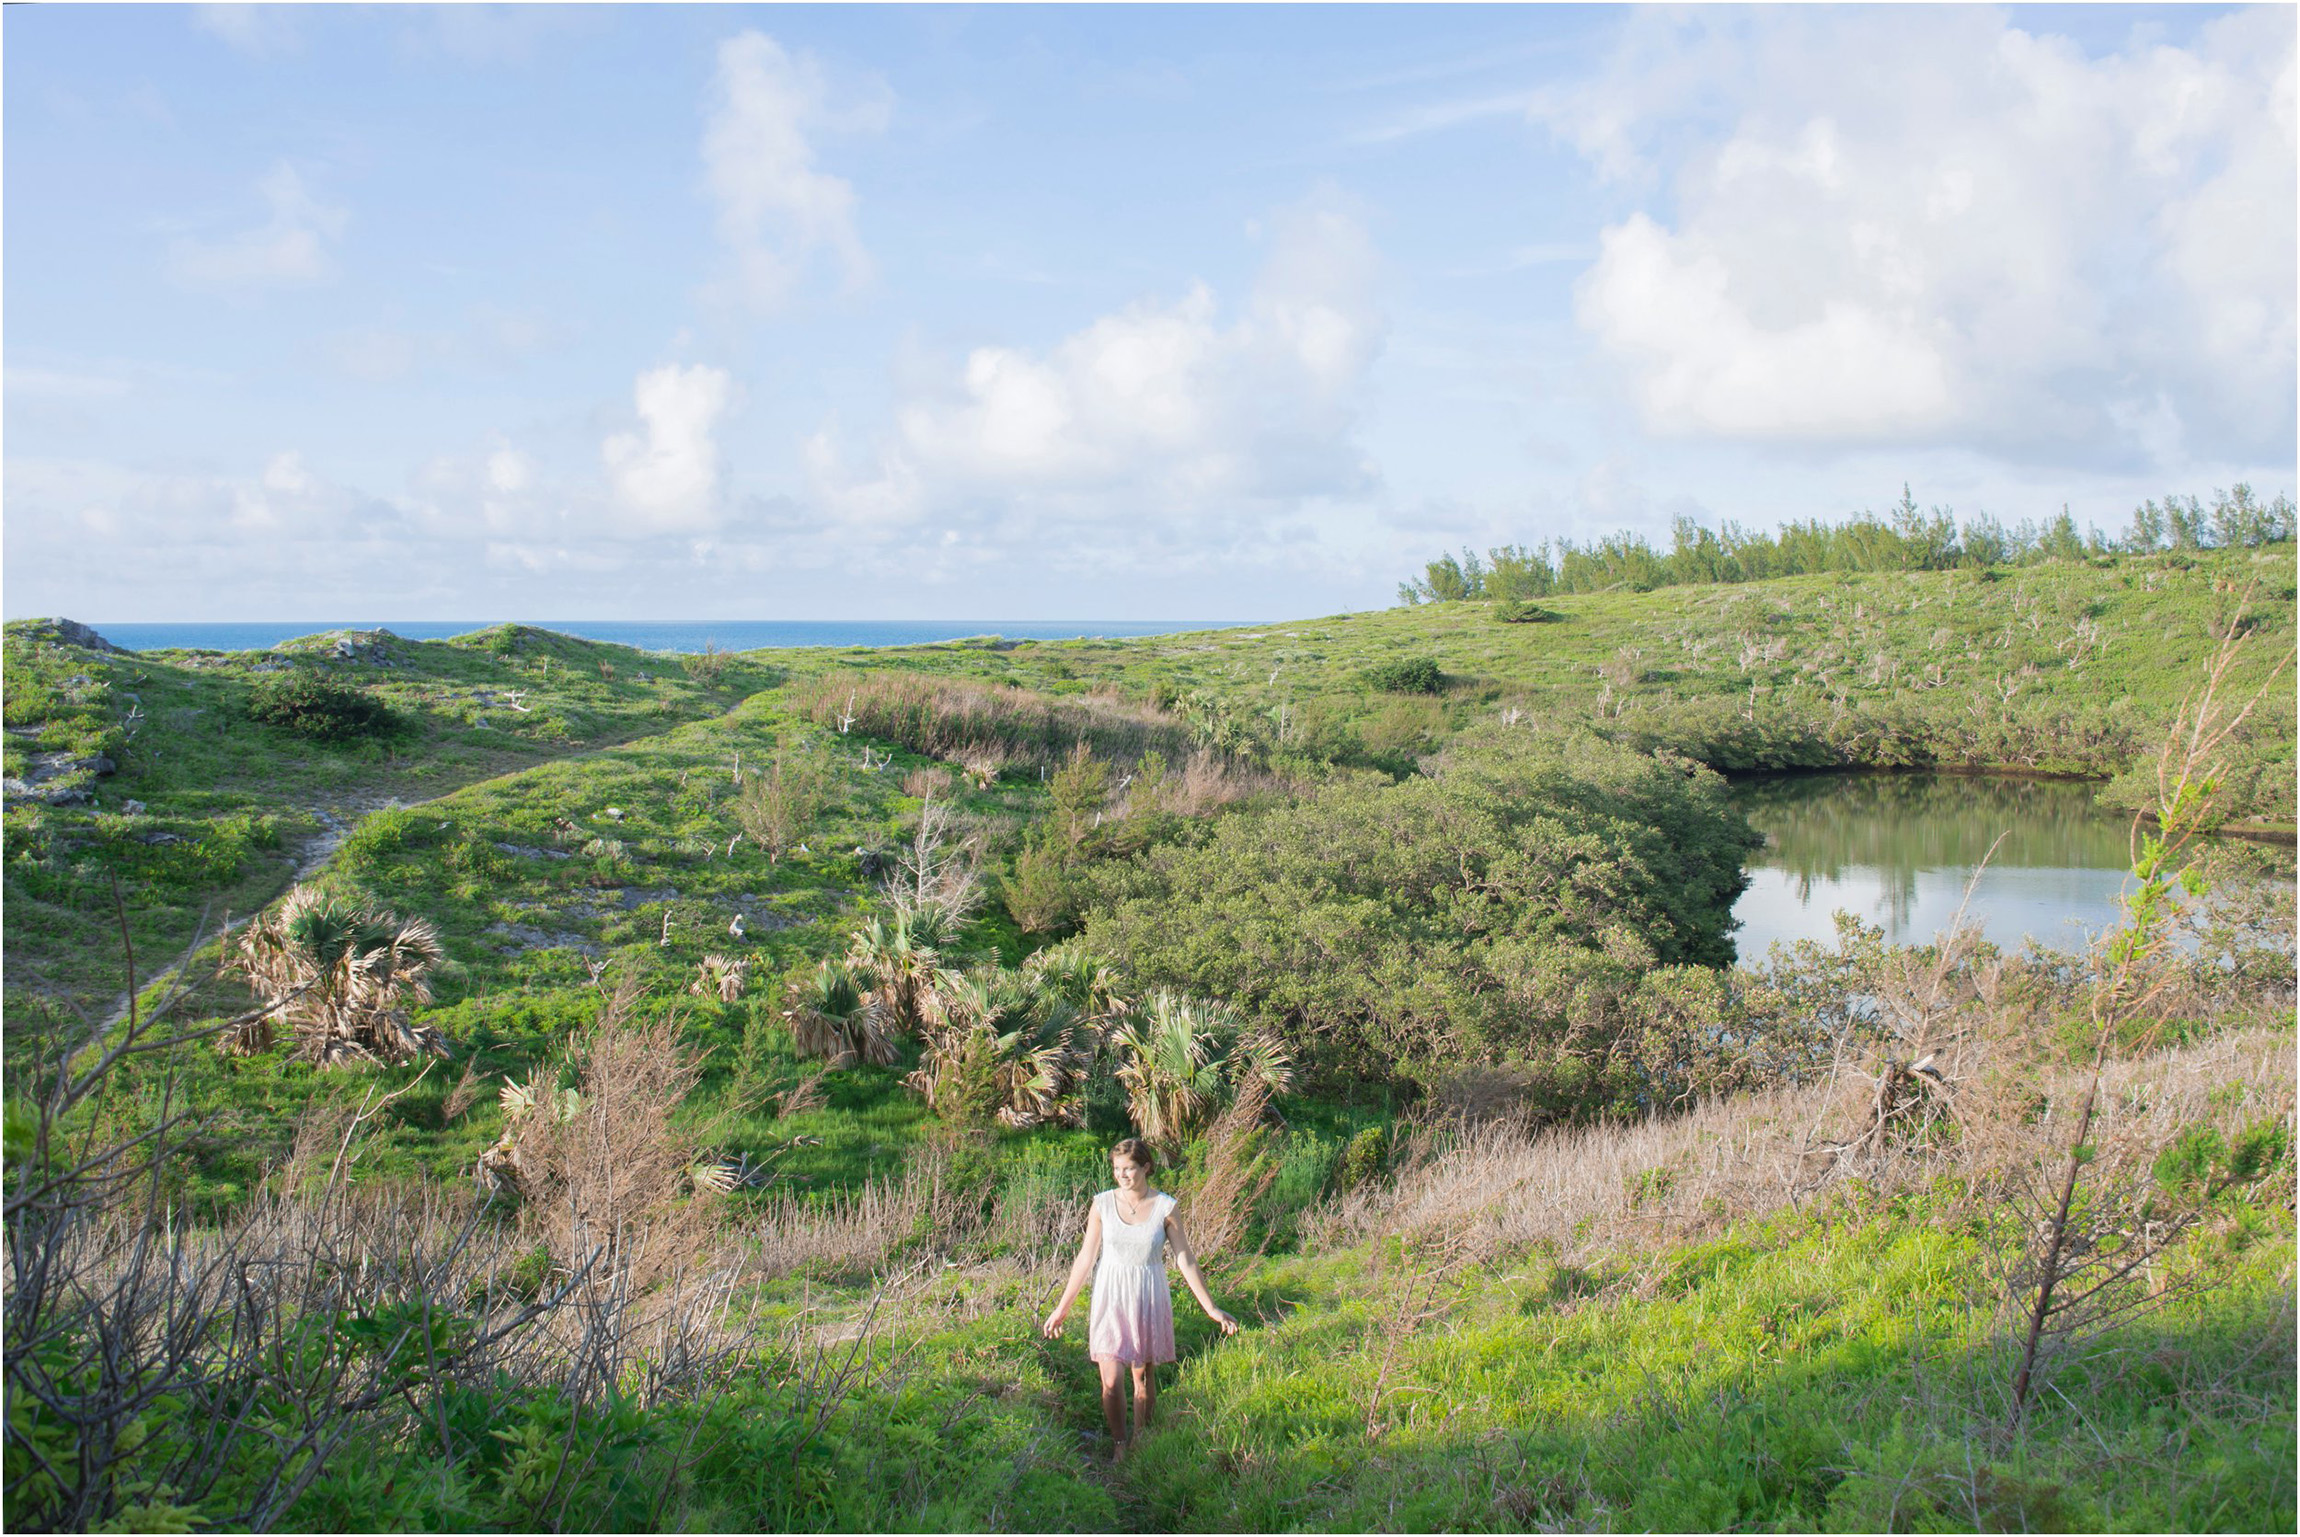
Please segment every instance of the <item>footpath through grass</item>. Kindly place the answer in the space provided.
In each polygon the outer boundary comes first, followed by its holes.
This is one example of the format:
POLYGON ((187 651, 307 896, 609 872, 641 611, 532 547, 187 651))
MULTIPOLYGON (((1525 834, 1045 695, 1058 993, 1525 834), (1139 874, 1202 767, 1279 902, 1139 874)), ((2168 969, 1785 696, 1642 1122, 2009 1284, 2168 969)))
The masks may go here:
MULTIPOLYGON (((1680 750, 1719 767, 1942 764, 2092 775, 2125 802, 2173 707, 2249 591, 2242 694, 2292 645, 2290 549, 1929 574, 1804 577, 1738 587, 1552 597, 1532 624, 1468 603, 1178 637, 677 660, 504 626, 447 643, 322 637, 266 655, 101 655, 7 635, 7 773, 25 779, 102 754, 116 769, 62 768, 92 800, 12 797, 6 815, 7 1063, 20 1072, 76 1013, 100 1017, 125 979, 111 922, 118 879, 144 979, 226 909, 244 917, 330 848, 325 877, 363 900, 437 925, 446 955, 421 1018, 455 1044, 452 1063, 325 1074, 279 1050, 233 1059, 199 1049, 127 1064, 83 1131, 132 1137, 169 1101, 197 1116, 156 1189, 193 1222, 254 1205, 307 1124, 397 1091, 362 1129, 354 1184, 461 1188, 506 1123, 495 1089, 562 1060, 598 1011, 604 979, 629 979, 706 1056, 678 1120, 707 1159, 764 1172, 720 1205, 773 1351, 704 1395, 572 1406, 543 1387, 455 1388, 435 1418, 331 1464, 287 1523, 317 1529, 521 1529, 571 1517, 605 1528, 912 1529, 2232 1529, 2293 1523, 2292 1168, 2237 1193, 2166 1260, 2163 1302, 2134 1325, 2055 1360, 2044 1398, 2018 1433, 2006 1429, 2009 1241, 1951 1187, 1872 1198, 1848 1183, 1808 1210, 1719 1209, 1701 1239, 1455 1249, 1422 1235, 1337 1228, 1332 1203, 1381 1184, 1399 1110, 1374 1087, 1348 1102, 1289 1099, 1246 1165, 1267 1180, 1245 1252, 1214 1263, 1216 1295, 1255 1327, 1218 1342, 1185 1296, 1159 1429, 1124 1468, 1106 1469, 1082 1321, 1053 1345, 1035 1335, 1126 1107, 1092 1102, 1083 1128, 957 1131, 901 1084, 920 1057, 830 1069, 802 1055, 782 1014, 785 982, 848 945, 930 789, 978 843, 997 898, 951 947, 1012 965, 1070 920, 1025 928, 1024 856, 1113 866, 1148 849, 1218 845, 1214 826, 1322 785, 1373 792, 1467 729, 1507 720, 1680 750), (351 683, 391 708, 396 725, 350 744, 320 745, 249 721, 252 691, 286 671, 351 683), (749 836, 739 786, 775 762, 810 765, 821 799, 788 849, 749 836), (884 691, 948 741, 874 736, 839 723, 849 686, 894 667, 923 678, 884 691), (1069 731, 1111 760, 1093 795, 1063 801, 1069 731), (748 962, 733 1001, 689 988, 714 954, 748 962)), ((2234 746, 2227 793, 2258 827, 2292 822, 2293 696, 2272 687, 2234 746)), ((182 1019, 223 1017, 248 1001, 212 943, 185 968, 182 1019)), ((2290 1029, 2288 982, 2255 988, 2290 1029)), ((1203 1180, 1209 1151, 1193 1142, 1179 1177, 1203 1180)))

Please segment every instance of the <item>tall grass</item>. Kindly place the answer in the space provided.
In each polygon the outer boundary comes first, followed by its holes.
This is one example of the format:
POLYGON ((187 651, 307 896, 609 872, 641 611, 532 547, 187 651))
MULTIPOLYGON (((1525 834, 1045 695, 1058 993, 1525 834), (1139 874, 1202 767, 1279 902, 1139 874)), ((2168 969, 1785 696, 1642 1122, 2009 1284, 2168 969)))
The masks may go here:
MULTIPOLYGON (((1563 1264, 1584 1265, 1716 1236, 1729 1226, 1808 1202, 1826 1187, 1856 1180, 1874 1198, 1936 1189, 1951 1178, 1971 1201, 1992 1203, 2027 1162, 2050 1149, 2088 1070, 2070 1066, 2041 1085, 2044 1112, 2036 1121, 1976 1126, 1951 1143, 1840 1165, 1823 1148, 1830 1135, 1856 1125, 1866 1109, 1872 1080, 1855 1072, 1804 1087, 1710 1100, 1685 1115, 1530 1132, 1504 1124, 1422 1131, 1394 1160, 1403 1167, 1394 1181, 1347 1191, 1303 1217, 1305 1250, 1342 1248, 1384 1234, 1453 1239, 1486 1263, 1538 1251, 1563 1264)), ((2107 1066, 2103 1082, 2100 1141, 2136 1143, 2153 1153, 2200 1125, 2231 1135, 2258 1121, 2290 1120, 2295 1108, 2293 1043, 2285 1032, 2254 1029, 2107 1066)))
POLYGON ((878 671, 827 675, 797 689, 795 705, 815 723, 893 741, 921 755, 957 762, 973 758, 1052 771, 1081 743, 1105 760, 1129 765, 1154 751, 1179 764, 1199 745, 1187 723, 1107 690, 1062 698, 909 672, 878 671))

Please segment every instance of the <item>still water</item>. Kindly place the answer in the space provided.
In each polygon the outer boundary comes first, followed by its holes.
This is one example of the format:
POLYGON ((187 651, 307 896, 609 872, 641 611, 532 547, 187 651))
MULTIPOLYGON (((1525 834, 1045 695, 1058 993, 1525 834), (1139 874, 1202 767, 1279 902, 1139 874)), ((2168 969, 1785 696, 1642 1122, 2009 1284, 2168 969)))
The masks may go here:
POLYGON ((2030 937, 2054 949, 2077 950, 2122 918, 2118 901, 2130 862, 2130 817, 2097 808, 2090 783, 1956 775, 1870 773, 1757 776, 1735 781, 1735 797, 1767 844, 1749 858, 1750 886, 1736 904, 1738 954, 1748 963, 1760 962, 1773 941, 1832 940, 1838 908, 1883 928, 1889 944, 1924 944, 1948 927, 1961 901, 1987 938, 2010 951, 2030 937), (2003 840, 1966 897, 1967 884, 2000 834, 2003 840))

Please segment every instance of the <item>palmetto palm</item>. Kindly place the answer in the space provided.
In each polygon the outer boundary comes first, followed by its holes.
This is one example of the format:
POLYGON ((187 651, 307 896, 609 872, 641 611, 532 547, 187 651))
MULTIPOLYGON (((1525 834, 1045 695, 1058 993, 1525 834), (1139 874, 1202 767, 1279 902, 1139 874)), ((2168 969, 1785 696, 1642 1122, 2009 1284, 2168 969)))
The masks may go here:
POLYGON ((723 1003, 733 1003, 739 1000, 747 984, 750 961, 749 957, 735 958, 716 953, 708 953, 698 965, 697 974, 688 987, 691 994, 716 996, 723 1003))
POLYGON ((240 940, 235 964, 271 1008, 257 1030, 232 1039, 228 1048, 247 1053, 270 1045, 272 1017, 285 1021, 295 1038, 297 1054, 329 1067, 352 1061, 399 1061, 448 1049, 438 1030, 411 1023, 408 1008, 432 1001, 426 974, 444 958, 440 939, 430 923, 368 908, 313 886, 298 885, 275 911, 251 924, 240 940))
POLYGON ((1109 1037, 1118 1059, 1116 1078, 1127 1094, 1129 1117, 1144 1138, 1164 1152, 1174 1152, 1191 1133, 1206 1123, 1224 1096, 1228 1081, 1218 1050, 1224 1038, 1235 1033, 1235 1022, 1220 1006, 1161 989, 1117 1022, 1109 1037))
POLYGON ((1079 1012, 1081 1026, 1099 1032, 1129 1007, 1121 993, 1118 975, 1103 957, 1086 947, 1083 935, 1074 937, 1034 953, 1025 964, 1025 970, 1045 991, 1061 999, 1079 1012))
POLYGON ((853 939, 848 960, 855 972, 866 979, 885 1028, 902 1035, 920 1035, 940 1024, 944 1014, 943 991, 952 978, 944 965, 940 942, 947 938, 933 921, 910 911, 899 910, 890 918, 874 917, 853 939))
POLYGON ((978 1061, 987 1067, 995 1117, 1009 1126, 1025 1127, 1050 1121, 1075 1126, 1083 1122, 1082 1085, 1091 1054, 1077 1009, 1026 974, 990 968, 950 979, 944 990, 944 1020, 930 1031, 920 1068, 905 1080, 936 1109, 947 1109, 949 1092, 957 1076, 978 1061))
MULTIPOLYGON (((943 990, 943 1022, 927 1033, 927 1052, 907 1082, 937 1111, 965 1111, 951 1095, 972 1069, 986 1072, 991 1114, 1007 1125, 1082 1125, 1087 1110, 1080 1092, 1094 1054, 1076 1009, 1020 971, 984 969, 951 979, 943 990)), ((969 1085, 958 1098, 974 1098, 969 1085)))
POLYGON ((853 965, 835 959, 822 961, 814 970, 792 984, 783 1016, 791 1025, 796 1046, 803 1055, 821 1057, 833 1068, 850 1066, 859 1058, 881 1066, 892 1064, 898 1055, 897 1043, 886 1027, 884 1013, 853 965))

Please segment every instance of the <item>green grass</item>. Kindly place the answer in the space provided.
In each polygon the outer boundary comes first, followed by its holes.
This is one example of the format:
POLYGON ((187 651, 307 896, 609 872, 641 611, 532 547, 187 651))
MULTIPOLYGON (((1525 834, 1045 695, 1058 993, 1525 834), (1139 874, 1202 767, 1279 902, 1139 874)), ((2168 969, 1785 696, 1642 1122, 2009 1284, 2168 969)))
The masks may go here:
MULTIPOLYGON (((99 1112, 121 1132, 149 1125, 164 1092, 200 1115, 166 1193, 191 1215, 243 1201, 285 1156, 306 1110, 401 1087, 361 1156, 361 1180, 461 1179, 502 1127, 493 1087, 559 1057, 601 1003, 586 961, 641 981, 649 1008, 681 1006, 706 1073, 683 1113, 709 1148, 771 1166, 774 1186, 730 1198, 737 1223, 782 1192, 819 1202, 941 1157, 984 1211, 1021 1192, 1069 1200, 1100 1183, 1111 1124, 953 1140, 898 1082, 907 1063, 827 1074, 819 1108, 778 1116, 774 1099, 810 1073, 778 1018, 781 980, 839 948, 877 898, 853 851, 890 848, 919 804, 902 782, 926 757, 834 728, 808 708, 854 671, 897 667, 1074 698, 1102 688, 1165 711, 1163 724, 1314 780, 1408 771, 1413 756, 1505 711, 1689 752, 1721 767, 1942 764, 2088 774, 2128 802, 2148 751, 2245 585, 2262 584, 2239 687, 2258 682, 2293 642, 2290 550, 2029 567, 1999 575, 1817 576, 1738 586, 1544 598, 1555 623, 1504 624, 1480 604, 1451 604, 1184 636, 746 656, 695 663, 508 627, 340 659, 324 637, 280 648, 288 663, 370 688, 408 724, 393 736, 332 748, 251 724, 241 712, 265 655, 97 656, 6 638, 8 771, 37 751, 105 751, 120 762, 91 807, 10 806, 6 814, 7 1064, 18 1072, 125 984, 110 900, 118 878, 144 982, 207 922, 257 909, 329 825, 351 829, 325 877, 440 928, 448 955, 429 1014, 459 1055, 434 1067, 323 1074, 276 1053, 234 1061, 200 1048, 131 1065, 99 1112), (776 863, 734 836, 735 773, 781 750, 817 753, 835 772, 806 850, 776 863), (749 955, 751 990, 733 1005, 684 991, 709 952, 749 955), (1426 659, 1441 675, 1437 695, 1378 693, 1367 672, 1426 659)), ((1049 1346, 1031 1328, 1058 1278, 1013 1267, 1012 1238, 979 1233, 958 1269, 928 1286, 876 1368, 809 1441, 804 1384, 764 1370, 714 1404, 666 1406, 626 1427, 632 1458, 666 1456, 687 1427, 710 1424, 677 1506, 692 1525, 808 1529, 1350 1529, 2055 1527, 2115 1529, 2289 1527, 2294 1511, 2289 1199, 2186 1252, 2218 1284, 2071 1364, 2026 1432, 2001 1435, 2002 1338, 1985 1240, 1942 1208, 1847 1209, 1745 1224, 1711 1245, 1626 1255, 1588 1274, 1529 1253, 1449 1279, 1437 1314, 1393 1341, 1383 1322, 1411 1270, 1391 1249, 1299 1253, 1300 1215, 1345 1179, 1378 1178, 1392 1105, 1286 1100, 1260 1254, 1223 1263, 1216 1287, 1258 1326, 1217 1344, 1186 1298, 1161 1432, 1114 1478, 1090 1464, 1099 1418, 1079 1336, 1049 1346)), ((427 1460, 419 1447, 343 1462, 314 1488, 295 1525, 516 1528, 536 1515, 514 1443, 556 1425, 550 1402, 505 1391, 463 1406, 487 1457, 427 1460)), ((2227 793, 2259 825, 2292 822, 2292 690, 2273 685, 2239 737, 2227 793)), ((951 787, 996 867, 1051 807, 1035 768, 1017 767, 985 788, 951 787)), ((767 1288, 771 1316, 860 1309, 861 1278, 805 1268, 767 1288)), ((186 966, 183 1018, 216 1018, 246 1004, 212 942, 186 966)), ((993 904, 965 941, 1013 964, 1031 944, 993 904)), ((600 1493, 602 1524, 653 1519, 600 1493)), ((1197 842, 1206 825, 1171 817, 1156 836, 1197 842)), ((1087 856, 1125 858, 1133 846, 1088 836, 1087 856)))
MULTIPOLYGON (((2023 731, 2050 745, 2030 766, 2123 773, 2204 656, 2238 589, 2260 585, 2246 676, 2262 674, 2292 634, 2289 562, 2272 550, 2036 566, 2001 574, 1823 575, 1728 587, 1554 597, 1555 624, 1501 624, 1479 604, 1447 604, 1175 637, 743 655, 694 663, 505 625, 442 643, 358 638, 347 660, 328 636, 288 643, 275 653, 102 656, 33 643, 19 628, 6 641, 10 769, 31 749, 108 750, 121 762, 94 808, 11 806, 7 813, 8 1060, 24 1064, 80 1011, 101 1014, 124 982, 109 889, 119 875, 143 977, 174 960, 200 921, 245 914, 276 893, 325 814, 341 827, 391 796, 424 805, 367 815, 330 867, 372 900, 438 924, 450 957, 433 1014, 466 1055, 406 1101, 405 1116, 444 1099, 451 1074, 519 1073, 554 1054, 597 1004, 585 959, 639 978, 658 1002, 676 1001, 706 952, 750 955, 752 988, 742 1005, 689 1004, 711 1064, 697 1109, 729 1152, 776 1158, 797 1182, 840 1190, 898 1167, 922 1119, 889 1074, 834 1074, 834 1108, 787 1127, 749 1101, 797 1081, 800 1065, 771 1051, 781 979, 838 948, 872 898, 852 850, 890 847, 915 804, 901 780, 927 758, 803 718, 850 670, 888 666, 1026 685, 1060 698, 1110 687, 1287 760, 1389 763, 1509 707, 1640 741, 1664 738, 1724 761, 1999 762, 2023 731), (370 688, 410 724, 394 738, 323 747, 243 719, 248 689, 282 662, 370 688), (774 865, 734 836, 735 763, 762 764, 778 746, 815 752, 834 765, 831 800, 804 853, 774 865), (1383 696, 1366 686, 1367 669, 1419 657, 1443 670, 1443 696, 1383 696), (2041 663, 2011 698, 1976 712, 1977 683, 2041 663), (2080 623, 2103 638, 2076 667, 2055 650, 2080 623), (580 852, 596 836, 624 849, 606 862, 580 852), (892 766, 864 771, 864 746, 886 750, 892 766), (740 911, 750 932, 738 947, 726 927, 740 911), (1738 719, 1756 682, 1756 722, 1738 719), (1741 664, 1751 643, 1779 652, 1741 664)), ((186 1063, 192 1101, 213 1113, 200 1187, 229 1199, 286 1149, 301 1103, 355 1090, 270 1060, 227 1065, 186 1063)), ((404 1125, 378 1159, 378 1176, 460 1170, 494 1133, 494 1103, 485 1097, 450 1123, 404 1125)), ((2264 816, 2291 790, 2292 692, 2272 689, 2241 737, 2237 794, 2264 816)), ((950 792, 997 850, 1047 808, 1047 790, 1025 766, 979 791, 960 776, 950 792)), ((192 962, 192 1014, 229 1012, 246 992, 213 978, 214 946, 192 962)), ((1014 962, 1030 944, 993 905, 970 942, 1014 962)))
POLYGON ((672 658, 506 626, 443 642, 363 641, 355 658, 339 658, 328 636, 290 642, 273 653, 94 653, 35 643, 20 625, 11 627, 0 656, 7 687, 6 773, 21 777, 34 751, 107 754, 118 771, 86 781, 94 806, 9 805, 5 818, 8 1004, 12 1019, 105 1013, 125 983, 109 885, 120 877, 142 973, 174 961, 206 910, 210 927, 276 896, 308 838, 390 800, 419 801, 544 760, 658 733, 683 721, 718 716, 780 675, 758 659, 729 659, 708 687, 672 658), (255 683, 287 666, 360 687, 394 709, 405 729, 354 744, 324 744, 252 722, 246 714, 255 683))
POLYGON ((1385 1326, 1400 1280, 1369 1251, 1268 1262, 1231 1283, 1269 1311, 1267 1326, 1199 1353, 1182 1368, 1169 1426, 1127 1471, 1147 1527, 1210 1530, 1522 1530, 1541 1522, 1590 1529, 1908 1529, 2187 1530, 2285 1527, 2295 1509, 2288 1219, 2272 1238, 2235 1256, 2189 1256, 2219 1274, 2221 1288, 2155 1314, 2130 1337, 2061 1365, 2047 1404, 2019 1435, 2004 1434, 2000 1400, 2011 1370, 1981 1243, 1917 1210, 1858 1221, 1791 1217, 1591 1277, 1529 1257, 1437 1288, 1441 1313, 1392 1345, 1385 1326))
MULTIPOLYGON (((2231 682, 2236 697, 2249 697, 2293 649, 2296 600, 2290 547, 2050 563, 2003 571, 1820 574, 1744 584, 1545 597, 1559 623, 1502 623, 1489 603, 1452 603, 1283 622, 1250 629, 1112 641, 1029 642, 1003 653, 950 645, 910 653, 907 664, 1064 693, 1113 686, 1133 697, 1168 700, 1259 738, 1277 754, 1396 767, 1471 722, 1511 707, 1538 720, 1580 720, 1639 745, 1668 745, 1721 769, 1940 765, 2117 778, 2116 803, 2129 805, 2175 706, 2193 688, 2241 596, 2249 592, 2247 650, 2231 682), (1447 680, 1440 698, 1384 696, 1366 686, 1365 671, 1426 657, 1447 680)), ((2293 826, 2294 700, 2287 673, 2239 734, 2225 790, 2231 810, 2263 827, 2293 826)))

